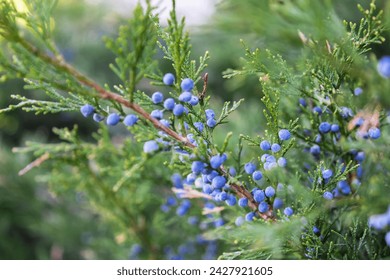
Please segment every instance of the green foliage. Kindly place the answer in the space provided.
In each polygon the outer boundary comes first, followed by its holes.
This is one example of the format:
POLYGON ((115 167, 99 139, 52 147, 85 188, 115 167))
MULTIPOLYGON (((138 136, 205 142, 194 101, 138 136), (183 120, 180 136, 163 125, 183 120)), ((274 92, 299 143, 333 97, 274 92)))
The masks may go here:
MULTIPOLYGON (((121 120, 130 113, 138 115, 138 124, 124 129, 109 129, 102 121, 91 139, 84 140, 77 125, 72 128, 53 128, 60 143, 27 142, 25 148, 15 148, 15 152, 34 154, 36 159, 20 171, 21 175, 42 164, 51 170, 38 179, 49 186, 50 191, 61 197, 73 191, 85 194, 91 208, 109 228, 121 249, 140 244, 144 251, 129 257, 156 259, 183 257, 183 247, 196 246, 189 258, 215 258, 207 246, 214 247, 218 239, 220 259, 375 259, 388 258, 390 250, 385 244, 382 232, 376 232, 366 224, 369 216, 384 211, 388 205, 388 196, 389 184, 386 179, 390 170, 386 152, 389 136, 385 126, 385 113, 374 101, 362 110, 352 93, 356 87, 364 85, 365 91, 375 90, 378 83, 385 83, 375 72, 375 60, 367 56, 373 44, 383 43, 382 12, 377 12, 373 1, 367 11, 359 6, 364 18, 358 23, 342 23, 330 1, 249 1, 245 4, 226 0, 219 9, 229 15, 232 7, 251 13, 257 8, 266 15, 274 29, 270 31, 256 22, 246 23, 246 17, 240 21, 270 39, 286 36, 290 44, 251 48, 245 43, 241 69, 230 68, 223 73, 224 77, 240 83, 250 76, 256 76, 258 96, 263 105, 264 125, 260 124, 248 135, 239 129, 218 135, 229 123, 244 100, 224 102, 215 118, 215 125, 206 125, 205 110, 210 108, 212 97, 208 88, 208 75, 203 75, 209 58, 208 51, 197 60, 192 59, 192 48, 184 19, 178 21, 174 1, 167 27, 160 25, 156 9, 148 0, 144 9, 139 3, 127 23, 120 27, 116 39, 105 39, 107 48, 115 55, 115 62, 109 66, 121 81, 116 85, 107 83, 102 86, 66 62, 54 43, 54 20, 51 15, 57 1, 38 1, 25 1, 25 9, 19 11, 12 0, 0 3, 1 69, 2 78, 23 78, 27 84, 24 88, 46 94, 36 99, 18 93, 10 96, 18 102, 0 111, 4 113, 17 109, 42 114, 77 111, 85 104, 93 105, 95 113, 105 117, 114 112, 120 115, 121 120), (228 157, 221 167, 213 168, 214 172, 225 178, 229 187, 223 187, 231 198, 248 198, 248 208, 221 206, 211 209, 205 201, 216 203, 218 199, 185 181, 183 188, 171 176, 174 172, 186 177, 194 160, 210 164, 210 158, 224 154, 228 157), (151 90, 164 90, 165 97, 178 98, 182 91, 181 80, 191 78, 195 85, 191 94, 199 99, 199 106, 181 102, 187 112, 177 116, 168 113, 161 104, 154 104, 149 96, 151 90), (347 106, 358 115, 369 116, 367 127, 381 127, 383 136, 378 140, 364 140, 359 135, 363 129, 352 126, 353 116, 342 116, 347 106), (277 197, 294 210, 293 216, 273 205, 274 197, 264 197, 269 211, 259 211, 259 202, 254 199, 253 188, 277 188, 277 197), (282 150, 272 152, 277 158, 286 157, 289 164, 284 168, 272 168, 258 145, 264 140, 280 145, 282 150), (160 47, 164 60, 171 64, 176 80, 171 88, 163 84, 157 51, 160 47), (261 182, 245 173, 244 167, 247 162, 256 163, 263 173, 261 182), (339 134, 319 132, 319 125, 325 121, 340 124, 339 134), (255 221, 238 227, 234 222, 236 218, 245 216, 250 210, 255 214, 255 221), (157 108, 170 117, 168 127, 149 113, 157 108), (193 204, 188 214, 195 226, 189 224, 179 210, 186 203, 193 204), (143 143, 152 139, 157 148, 153 152, 143 151, 143 143), (353 150, 366 152, 367 161, 356 160, 353 150), (291 139, 281 139, 279 129, 288 129, 292 135, 291 139), (322 152, 312 157, 307 151, 316 144, 322 152), (325 200, 322 195, 327 191, 334 192, 335 199, 325 200), (177 211, 165 199, 176 192, 173 203, 177 211), (334 170, 331 178, 324 178, 324 169, 334 170), (322 108, 324 115, 312 113, 315 106, 322 108), (363 166, 367 175, 361 177, 357 169, 363 166), (343 182, 349 186, 348 194, 339 185, 343 182), (222 219, 226 225, 210 229, 222 219), (230 166, 236 167, 237 174, 227 172, 230 166), (299 105, 298 98, 304 98, 308 103, 299 105), (204 129, 199 129, 195 123, 204 123, 204 129), (372 198, 378 198, 378 205, 372 205, 372 198), (149 81, 153 87, 140 87, 149 81)), ((236 23, 237 17, 232 16, 227 24, 236 23)))
POLYGON ((156 25, 158 20, 157 16, 151 14, 154 9, 148 1, 147 9, 144 11, 139 3, 134 10, 133 17, 129 20, 128 24, 121 26, 116 40, 110 39, 106 39, 106 46, 116 55, 116 66, 112 64, 110 66, 116 75, 124 82, 124 86, 131 100, 133 100, 132 96, 137 84, 147 74, 151 74, 154 70, 156 66, 156 62, 153 58, 156 51, 157 31, 156 25))

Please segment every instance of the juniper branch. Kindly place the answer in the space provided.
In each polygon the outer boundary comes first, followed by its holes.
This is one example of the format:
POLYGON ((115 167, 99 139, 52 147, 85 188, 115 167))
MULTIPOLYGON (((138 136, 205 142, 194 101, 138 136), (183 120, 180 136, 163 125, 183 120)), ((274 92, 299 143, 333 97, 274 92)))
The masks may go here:
POLYGON ((113 92, 107 90, 102 87, 97 83, 90 78, 81 73, 76 69, 72 66, 68 64, 62 59, 56 57, 52 57, 42 52, 38 49, 25 40, 21 40, 20 42, 23 47, 32 54, 38 57, 45 62, 48 63, 58 69, 64 71, 69 74, 73 76, 79 83, 90 88, 94 90, 99 94, 100 98, 114 101, 119 103, 126 107, 131 109, 138 113, 142 117, 147 120, 157 129, 164 132, 168 135, 190 148, 194 148, 195 146, 189 142, 187 138, 180 135, 174 131, 168 128, 161 123, 156 119, 150 116, 151 115, 140 106, 126 99, 120 95, 113 92))

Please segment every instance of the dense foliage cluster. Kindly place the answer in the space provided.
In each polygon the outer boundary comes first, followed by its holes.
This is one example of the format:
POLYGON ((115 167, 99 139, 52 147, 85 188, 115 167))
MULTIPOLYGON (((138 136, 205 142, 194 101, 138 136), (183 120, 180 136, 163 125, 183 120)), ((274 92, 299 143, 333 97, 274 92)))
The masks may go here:
MULTIPOLYGON (((272 50, 251 49, 243 42, 245 54, 241 68, 225 70, 223 76, 232 80, 255 75, 259 82, 257 86, 263 104, 258 104, 266 123, 254 128, 250 136, 240 131, 224 132, 223 128, 236 120, 230 114, 239 112, 244 99, 216 106, 208 86, 207 62, 209 58, 208 51, 196 61, 192 59, 190 40, 183 21, 176 19, 175 1, 166 27, 161 26, 155 8, 147 0, 144 8, 138 5, 128 23, 120 27, 117 38, 105 38, 106 46, 117 57, 110 67, 120 80, 119 84, 102 86, 70 65, 54 42, 51 12, 57 1, 24 1, 24 9, 17 7, 13 1, 0 2, 0 32, 1 38, 0 69, 3 79, 24 78, 27 89, 45 91, 47 98, 36 99, 21 95, 11 95, 18 102, 0 111, 5 113, 18 108, 38 114, 76 112, 99 126, 92 139, 84 140, 79 133, 77 123, 73 128, 53 129, 62 141, 54 144, 30 143, 16 151, 32 153, 37 157, 22 173, 42 164, 50 164, 51 175, 44 178, 54 193, 59 195, 73 188, 84 194, 101 217, 111 223, 120 241, 131 247, 129 258, 155 258, 254 259, 273 258, 302 259, 380 259, 390 257, 390 241, 389 152, 387 148, 390 143, 386 110, 375 96, 390 77, 390 58, 386 56, 377 61, 370 53, 372 44, 383 43, 382 12, 378 12, 373 1, 367 10, 359 6, 363 17, 358 24, 346 22, 328 38, 298 31, 296 36, 301 40, 301 56, 292 63, 272 50), (171 73, 164 73, 159 66, 161 60, 169 61, 171 73), (372 96, 367 103, 360 101, 366 95, 372 96), (163 52, 163 58, 158 57, 157 52, 163 52), (145 81, 151 83, 143 89, 145 81)), ((327 26, 334 18, 330 16, 322 23, 327 26)))

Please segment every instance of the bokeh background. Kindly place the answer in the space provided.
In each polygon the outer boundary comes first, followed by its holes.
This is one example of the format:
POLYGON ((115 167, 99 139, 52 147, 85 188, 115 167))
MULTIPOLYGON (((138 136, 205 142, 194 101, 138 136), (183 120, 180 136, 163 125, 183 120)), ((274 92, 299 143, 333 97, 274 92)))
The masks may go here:
MULTIPOLYGON (((51 116, 37 116, 20 111, 0 115, 0 259, 121 259, 132 258, 139 249, 132 240, 124 241, 122 235, 118 235, 112 222, 107 221, 89 203, 86 195, 73 189, 68 189, 59 195, 50 191, 42 177, 47 166, 43 165, 22 176, 18 176, 18 172, 33 159, 27 155, 12 153, 12 147, 23 146, 26 141, 55 142, 59 140, 52 132, 52 127, 72 127, 74 123, 78 123, 83 137, 88 139, 97 126, 81 117, 78 113, 63 113, 51 116)), ((311 9, 311 1, 307 0, 288 1, 228 0, 207 0, 197 1, 177 0, 177 9, 179 16, 185 16, 187 20, 187 28, 191 35, 193 47, 193 57, 196 58, 208 50, 211 56, 207 70, 209 77, 209 89, 214 105, 218 107, 226 100, 247 99, 240 111, 233 115, 233 120, 226 130, 252 134, 262 130, 264 123, 261 114, 261 92, 257 84, 256 78, 227 80, 222 79, 222 72, 228 68, 239 67, 243 49, 239 40, 244 39, 248 46, 273 49, 286 59, 293 62, 301 48, 301 42, 297 34, 298 29, 306 34, 315 33, 317 28, 321 28, 311 22, 316 9, 311 9), (284 2, 298 2, 307 4, 307 14, 292 15, 273 8, 273 4, 284 2)), ((113 55, 106 49, 101 36, 115 36, 118 26, 128 18, 137 1, 133 0, 60 0, 54 14, 56 29, 55 34, 57 43, 67 61, 102 84, 107 83, 112 85, 119 82, 107 66, 114 60, 113 55)), ((340 18, 356 22, 361 16, 356 7, 357 1, 366 7, 370 1, 335 0, 330 2, 329 9, 334 9, 340 18)), ((32 96, 42 94, 31 91, 24 93, 23 82, 19 80, 12 80, 0 84, 0 107, 4 108, 11 102, 9 94, 21 93, 32 96)), ((373 48, 373 53, 378 57, 390 53, 389 40, 389 32, 384 34, 387 40, 384 44, 373 48)), ((171 6, 170 1, 163 0, 158 10, 161 14, 161 24, 164 24, 171 6)), ((389 28, 390 1, 377 1, 377 6, 384 9, 386 24, 389 28)), ((164 73, 172 68, 161 58, 161 67, 164 73)), ((383 95, 383 102, 389 107, 390 95, 383 95)), ((328 13, 324 12, 317 15, 318 21, 328 13)), ((146 80, 142 85, 147 92, 149 86, 146 80)), ((112 133, 119 135, 127 132, 119 130, 112 133)), ((156 208, 162 201, 154 201, 156 208)), ((222 130, 220 142, 225 135, 222 130)))

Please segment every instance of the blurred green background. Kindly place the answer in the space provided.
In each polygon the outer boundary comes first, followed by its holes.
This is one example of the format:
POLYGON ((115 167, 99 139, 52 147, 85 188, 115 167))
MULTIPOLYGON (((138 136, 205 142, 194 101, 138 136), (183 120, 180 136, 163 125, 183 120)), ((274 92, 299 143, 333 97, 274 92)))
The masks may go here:
MULTIPOLYGON (((74 190, 69 190, 58 196, 52 193, 40 177, 43 169, 48 168, 45 164, 23 176, 18 176, 18 172, 34 158, 12 153, 12 147, 23 146, 26 140, 36 140, 42 142, 58 141, 51 131, 53 127, 71 127, 78 122, 82 136, 88 139, 97 126, 86 120, 77 113, 63 113, 51 116, 37 116, 19 111, 0 115, 0 237, 0 259, 124 259, 131 255, 135 241, 122 242, 121 236, 116 235, 112 224, 103 219, 88 203, 88 197, 74 190)), ((177 0, 181 8, 179 12, 188 17, 191 24, 187 27, 191 35, 195 58, 208 50, 211 56, 207 70, 209 77, 209 92, 213 97, 212 101, 218 107, 226 100, 236 100, 243 98, 247 100, 233 117, 233 121, 226 130, 252 135, 262 130, 263 120, 260 101, 261 93, 256 78, 224 80, 221 73, 228 68, 239 67, 243 49, 238 39, 244 39, 249 46, 272 49, 292 63, 301 51, 301 42, 298 36, 298 30, 308 35, 317 33, 322 28, 320 21, 327 16, 326 11, 320 12, 311 8, 312 2, 308 0, 286 1, 231 0, 213 1, 202 1, 198 10, 185 5, 193 1, 177 0), (298 5, 307 9, 287 12, 282 6, 298 5), (317 18, 318 25, 312 23, 312 18, 317 18), (208 10, 204 18, 202 10, 208 10)), ((107 65, 115 60, 113 56, 104 46, 101 36, 114 36, 119 25, 124 22, 131 11, 123 12, 122 1, 100 1, 60 0, 55 12, 56 41, 67 61, 102 84, 115 85, 118 81, 107 65)), ((361 17, 355 4, 368 5, 369 1, 324 1, 329 9, 334 9, 340 19, 356 21, 361 17)), ((0 107, 4 109, 11 101, 8 95, 23 92, 23 83, 19 80, 12 80, 0 85, 0 107)), ((384 34, 387 40, 382 46, 375 46, 374 51, 378 57, 390 53, 388 32, 384 34)), ((385 10, 385 19, 389 19, 390 7, 389 1, 377 1, 377 5, 385 10)), ((162 59, 161 68, 163 72, 172 70, 162 59)), ((127 1, 126 8, 130 9, 136 1, 127 1)), ((390 97, 383 99, 387 108, 390 103, 390 97)), ((32 91, 25 93, 31 96, 42 94, 32 91)), ((219 142, 224 138, 225 133, 221 132, 219 142)), ((148 87, 147 81, 143 85, 147 91, 148 87)))

